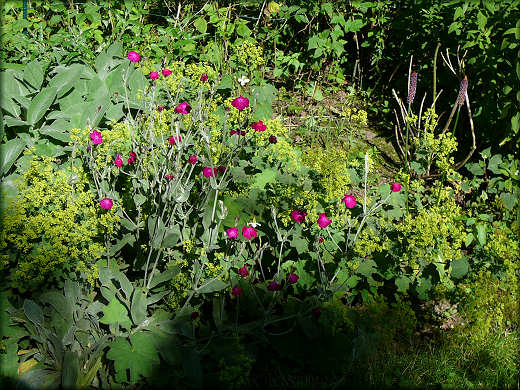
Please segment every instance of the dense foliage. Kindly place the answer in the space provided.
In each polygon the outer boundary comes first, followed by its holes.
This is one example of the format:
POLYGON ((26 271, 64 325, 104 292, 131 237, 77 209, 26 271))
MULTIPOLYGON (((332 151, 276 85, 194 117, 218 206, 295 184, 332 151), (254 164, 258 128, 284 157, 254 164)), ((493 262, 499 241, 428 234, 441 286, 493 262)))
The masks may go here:
POLYGON ((220 3, 125 2, 52 4, 32 2, 25 19, 21 0, 2 4, 1 138, 0 329, 0 380, 26 388, 115 388, 135 386, 188 388, 299 387, 446 385, 458 387, 517 387, 520 250, 519 166, 510 148, 518 146, 518 49, 512 37, 520 37, 518 1, 448 2, 350 2, 345 6, 323 1, 253 1, 224 6, 220 3), (394 157, 384 154, 364 138, 371 124, 390 139, 394 157), (295 129, 283 114, 303 119, 295 129), (469 54, 451 55, 460 43, 469 54), (500 38, 500 51, 490 43, 500 38))

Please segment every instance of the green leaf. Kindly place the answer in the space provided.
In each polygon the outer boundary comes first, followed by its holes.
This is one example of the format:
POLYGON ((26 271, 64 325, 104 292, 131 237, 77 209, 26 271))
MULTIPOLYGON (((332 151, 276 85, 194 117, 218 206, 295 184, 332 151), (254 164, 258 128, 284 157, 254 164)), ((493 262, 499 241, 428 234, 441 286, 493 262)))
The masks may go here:
POLYGON ((252 188, 265 189, 266 184, 275 183, 276 181, 276 171, 273 170, 269 168, 267 168, 261 172, 254 175, 254 181, 250 188, 252 188))
POLYGON ((79 364, 79 359, 77 353, 70 351, 66 351, 64 355, 63 363, 62 380, 62 385, 63 389, 76 389, 80 371, 79 364))
POLYGON ((240 23, 237 28, 236 31, 238 35, 244 38, 246 38, 250 36, 251 35, 251 31, 247 26, 245 23, 240 23))
POLYGON ((408 291, 409 286, 411 282, 411 280, 409 277, 405 276, 401 276, 395 280, 395 284, 400 292, 404 292, 408 291))
POLYGON ((41 326, 43 323, 43 312, 40 306, 33 301, 27 298, 24 302, 23 309, 24 307, 24 312, 28 319, 35 324, 41 326))
POLYGON ((131 309, 131 313, 134 324, 137 325, 141 324, 145 320, 147 312, 146 313, 147 307, 147 300, 145 294, 139 289, 135 289, 132 299, 131 309))
POLYGON ((114 361, 115 374, 117 382, 122 383, 127 382, 133 384, 139 381, 141 375, 146 378, 154 374, 154 366, 159 364, 159 357, 154 345, 152 333, 139 332, 130 336, 130 343, 126 338, 120 337, 116 338, 112 343, 107 354, 107 358, 114 361), (129 372, 129 378, 127 375, 127 369, 129 372))
POLYGON ((17 376, 18 362, 18 357, 17 352, 18 348, 18 344, 16 339, 8 339, 4 344, 5 349, 0 355, 0 378, 7 377, 15 378, 17 376))
POLYGON ((504 192, 500 194, 500 197, 504 203, 504 204, 508 210, 512 210, 514 206, 517 199, 517 198, 514 194, 504 192))
POLYGON ((463 277, 468 273, 469 269, 469 265, 467 257, 464 256, 457 260, 451 262, 451 277, 456 278, 454 279, 459 279, 463 277))
POLYGON ((308 251, 308 245, 307 240, 304 239, 300 237, 294 237, 292 241, 291 242, 291 246, 295 248, 296 248, 298 254, 306 253, 304 252, 308 251))
POLYGON ((194 21, 194 25, 197 30, 201 33, 203 34, 206 33, 207 29, 207 23, 204 18, 200 17, 194 21))
POLYGON ((14 138, 1 145, 0 146, 0 176, 3 175, 9 171, 11 167, 21 154, 23 151, 26 145, 25 141, 20 138, 14 138))
POLYGON ((3 96, 0 100, 0 106, 10 114, 15 117, 19 118, 21 111, 19 106, 15 101, 10 98, 6 96, 3 96))
POLYGON ((103 307, 103 313, 104 315, 99 321, 104 324, 116 324, 116 323, 128 325, 130 321, 128 317, 128 312, 126 308, 117 298, 113 298, 107 306, 103 307))
POLYGON ((487 19, 485 15, 480 11, 479 11, 477 15, 477 24, 480 30, 482 30, 485 26, 487 22, 487 19))
POLYGON ((138 193, 135 195, 134 196, 134 200, 136 207, 138 207, 145 203, 146 199, 147 198, 143 195, 138 193))
POLYGON ((27 121, 29 125, 33 125, 37 123, 43 116, 52 104, 56 98, 57 90, 55 87, 47 87, 37 94, 30 104, 27 113, 27 121))
POLYGON ((58 97, 62 96, 72 88, 74 84, 78 81, 78 79, 85 69, 85 65, 79 64, 74 64, 69 67, 57 67, 57 73, 49 82, 48 86, 56 88, 57 93, 58 97))
POLYGON ((477 235, 478 240, 481 246, 484 246, 486 243, 486 225, 481 223, 476 225, 477 235))
POLYGON ((37 90, 39 90, 43 84, 44 76, 42 67, 37 60, 33 60, 27 64, 24 70, 23 75, 24 80, 26 81, 37 90))
POLYGON ((474 238, 473 232, 472 234, 470 231, 470 233, 466 235, 465 242, 465 246, 467 247, 473 242, 474 238))
POLYGON ((499 154, 495 155, 493 155, 489 160, 488 165, 488 169, 495 174, 499 174, 501 173, 501 169, 500 171, 499 166, 502 162, 502 156, 499 154))
POLYGON ((118 121, 124 116, 123 107, 123 103, 119 103, 117 104, 113 104, 109 106, 105 113, 105 117, 110 121, 118 121))
POLYGON ((228 287, 228 284, 218 279, 214 279, 210 281, 203 283, 203 285, 197 289, 198 294, 199 293, 209 293, 217 291, 220 291, 228 287))

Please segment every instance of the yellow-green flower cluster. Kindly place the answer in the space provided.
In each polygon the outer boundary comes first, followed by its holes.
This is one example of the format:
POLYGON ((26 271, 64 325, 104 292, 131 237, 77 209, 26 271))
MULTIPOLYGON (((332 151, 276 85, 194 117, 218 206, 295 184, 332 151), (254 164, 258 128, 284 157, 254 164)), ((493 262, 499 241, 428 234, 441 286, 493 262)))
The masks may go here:
POLYGON ((359 125, 366 126, 368 122, 368 116, 367 111, 366 111, 362 109, 358 109, 355 107, 348 107, 340 113, 340 116, 347 119, 352 122, 359 125))
POLYGON ((518 282, 520 267, 520 247, 518 240, 519 232, 514 233, 510 228, 498 222, 493 222, 493 231, 487 241, 485 248, 493 257, 502 261, 506 267, 506 271, 508 278, 508 283, 514 286, 518 286, 518 282))
POLYGON ((267 155, 267 160, 272 164, 275 162, 284 164, 284 171, 291 173, 295 173, 299 171, 303 165, 301 158, 301 152, 292 146, 289 136, 288 129, 284 127, 279 118, 265 121, 266 130, 262 132, 255 132, 256 145, 261 148, 265 148, 267 155), (269 136, 275 136, 277 140, 276 144, 269 144, 269 136))
POLYGON ((256 68, 264 64, 265 60, 263 56, 263 49, 259 46, 252 42, 248 41, 244 41, 241 45, 236 46, 234 52, 233 57, 237 59, 241 64, 248 68, 256 68))
POLYGON ((341 199, 347 190, 350 183, 350 178, 348 172, 348 155, 346 151, 341 148, 329 145, 326 149, 315 147, 307 148, 304 152, 303 161, 306 166, 314 170, 320 174, 320 183, 325 190, 325 200, 328 202, 335 202, 339 199, 341 199))
POLYGON ((439 205, 421 209, 416 216, 408 215, 405 218, 403 223, 396 226, 397 231, 401 233, 402 241, 405 246, 402 257, 402 261, 413 269, 417 269, 418 265, 418 260, 421 259, 426 263, 446 263, 461 257, 461 247, 465 237, 464 227, 460 221, 462 211, 453 199, 448 199, 439 205))
POLYGON ((2 253, 3 267, 8 267, 6 253, 11 253, 10 263, 15 267, 14 277, 20 288, 33 288, 65 268, 74 269, 81 260, 89 268, 103 254, 104 247, 99 233, 104 229, 111 229, 116 220, 113 216, 102 221, 103 214, 114 214, 112 210, 106 212, 97 207, 93 193, 89 191, 84 171, 74 167, 73 173, 79 177, 78 185, 69 184, 71 176, 70 170, 59 166, 50 158, 41 158, 33 157, 30 166, 23 175, 23 180, 19 185, 19 194, 8 206, 3 216, 3 228, 0 235, 0 252, 2 253), (19 254, 16 259, 14 252, 19 254))
POLYGON ((216 80, 218 76, 218 72, 212 67, 206 63, 201 63, 197 64, 190 64, 186 66, 185 72, 186 76, 190 79, 193 84, 197 86, 201 86, 205 89, 210 89, 211 85, 211 81, 216 80), (205 73, 208 77, 208 81, 201 81, 201 76, 205 73))
POLYGON ((101 170, 110 165, 119 153, 124 159, 125 155, 128 159, 131 148, 131 143, 132 145, 131 134, 128 125, 119 122, 111 124, 111 129, 106 129, 101 131, 103 142, 98 145, 92 145, 89 135, 91 131, 89 128, 79 129, 75 128, 71 130, 71 139, 70 144, 79 149, 86 148, 90 145, 95 151, 95 162, 98 169, 101 170))

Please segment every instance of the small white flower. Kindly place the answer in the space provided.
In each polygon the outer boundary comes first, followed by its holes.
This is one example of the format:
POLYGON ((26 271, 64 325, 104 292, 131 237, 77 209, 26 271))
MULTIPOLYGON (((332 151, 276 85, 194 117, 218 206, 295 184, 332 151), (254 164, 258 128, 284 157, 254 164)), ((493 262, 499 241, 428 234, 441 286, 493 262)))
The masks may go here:
POLYGON ((261 226, 261 224, 256 222, 250 222, 246 224, 250 226, 252 227, 255 228, 258 226, 261 226))
POLYGON ((245 86, 246 84, 250 82, 250 79, 248 78, 244 75, 240 78, 238 78, 238 80, 241 85, 241 86, 245 86))

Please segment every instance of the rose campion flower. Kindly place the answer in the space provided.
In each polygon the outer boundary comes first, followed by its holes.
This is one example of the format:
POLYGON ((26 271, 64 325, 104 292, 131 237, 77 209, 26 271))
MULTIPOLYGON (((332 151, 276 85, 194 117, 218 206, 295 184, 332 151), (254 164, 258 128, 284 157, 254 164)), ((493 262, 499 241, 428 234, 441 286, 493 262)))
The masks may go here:
POLYGON ((208 75, 206 74, 202 74, 200 78, 201 81, 204 82, 208 81, 208 75))
POLYGON ((320 236, 318 241, 320 244, 323 243, 324 239, 322 236, 320 236))
POLYGON ((266 126, 261 120, 257 122, 256 122, 251 125, 251 129, 252 128, 256 131, 261 132, 266 130, 266 126))
POLYGON ((238 237, 238 229, 237 227, 227 228, 226 233, 227 237, 231 239, 234 239, 238 237))
POLYGON ((221 165, 218 167, 218 172, 220 173, 224 173, 226 171, 226 167, 221 165))
POLYGON ((287 275, 287 279, 288 283, 293 284, 297 283, 299 276, 293 273, 291 273, 287 275))
POLYGON ((159 112, 163 111, 164 110, 164 106, 158 106, 157 109, 159 112))
POLYGON ((277 142, 277 137, 273 135, 272 134, 269 138, 269 143, 272 144, 276 144, 277 142))
POLYGON ((400 184, 396 182, 395 182, 391 184, 391 191, 394 192, 399 192, 402 188, 401 184, 400 184))
POLYGON ((159 73, 154 71, 155 72, 150 72, 149 76, 151 80, 155 80, 159 78, 159 73))
POLYGON ((207 178, 215 176, 214 174, 214 170, 208 167, 204 167, 203 170, 203 175, 207 178))
POLYGON ((112 199, 108 198, 105 198, 101 200, 99 204, 100 204, 100 207, 104 209, 109 210, 113 207, 113 203, 112 199))
POLYGON ((329 225, 330 225, 332 221, 328 219, 325 213, 321 213, 320 212, 319 217, 317 222, 320 227, 321 228, 325 228, 329 225))
POLYGON ((135 162, 136 158, 136 154, 134 152, 130 152, 130 156, 128 160, 128 164, 133 164, 131 163, 135 162))
POLYGON ((307 214, 306 212, 301 211, 297 210, 295 210, 291 212, 291 217, 294 221, 298 223, 302 223, 304 221, 307 214))
POLYGON ((198 159, 196 155, 190 155, 189 158, 189 163, 193 164, 194 166, 197 163, 198 159))
POLYGON ((166 77, 172 74, 172 73, 169 69, 165 68, 166 69, 162 69, 162 75, 166 77))
POLYGON ((176 145, 177 142, 181 143, 181 136, 176 137, 174 136, 170 137, 168 139, 170 145, 176 145))
POLYGON ((189 112, 191 111, 191 106, 186 102, 182 102, 175 108, 175 112, 178 113, 185 115, 190 113, 189 112))
POLYGON ((270 291, 276 291, 280 290, 281 287, 282 286, 274 281, 270 281, 267 288, 270 291))
POLYGON ((234 99, 231 104, 234 107, 238 110, 241 111, 246 108, 249 107, 249 99, 241 96, 239 97, 234 99))
POLYGON ((114 163, 118 168, 122 167, 123 163, 122 156, 118 154, 116 157, 116 160, 115 158, 114 163))
POLYGON ((130 51, 128 54, 128 58, 130 61, 135 63, 139 61, 140 60, 140 56, 137 52, 133 51, 130 51))
POLYGON ((356 199, 354 196, 345 194, 345 195, 342 201, 344 202, 346 207, 350 209, 354 208, 356 205, 356 199))
POLYGON ((244 226, 242 229, 242 235, 247 239, 251 239, 257 237, 257 232, 253 227, 249 226, 244 226))
POLYGON ((235 296, 241 295, 243 292, 243 290, 237 286, 234 286, 232 289, 232 295, 235 296))
POLYGON ((100 132, 96 130, 93 131, 93 132, 89 134, 90 137, 94 145, 98 145, 102 143, 102 136, 100 132))
POLYGON ((174 175, 170 173, 170 174, 165 175, 165 176, 167 179, 172 180, 174 176, 172 176, 174 175))
POLYGON ((247 269, 248 263, 246 263, 243 267, 238 269, 238 274, 242 277, 247 277, 249 275, 249 271, 247 269))

